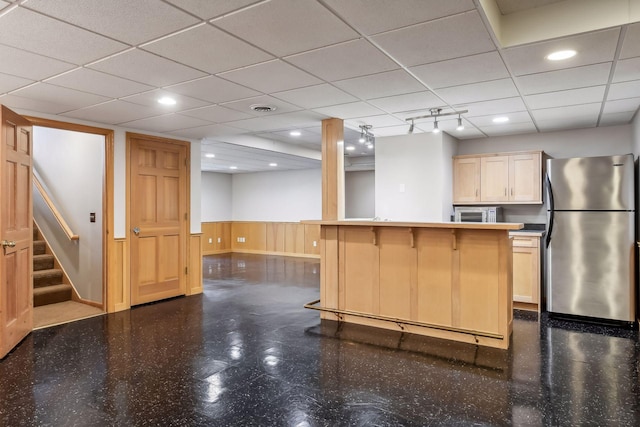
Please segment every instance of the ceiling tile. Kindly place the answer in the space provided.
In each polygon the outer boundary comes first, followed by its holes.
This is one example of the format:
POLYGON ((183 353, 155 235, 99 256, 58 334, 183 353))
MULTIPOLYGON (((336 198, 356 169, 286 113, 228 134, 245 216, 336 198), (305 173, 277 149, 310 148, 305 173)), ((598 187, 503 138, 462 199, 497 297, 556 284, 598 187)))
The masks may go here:
POLYGON ((628 26, 626 32, 622 48, 620 54, 620 58, 623 59, 640 56, 640 23, 635 23, 628 26))
POLYGON ((170 134, 186 138, 197 139, 210 138, 214 138, 222 136, 239 134, 247 132, 245 130, 219 124, 215 124, 213 125, 203 126, 169 132, 170 134))
POLYGON ((199 20, 159 0, 108 0, 60 0, 56 1, 44 0, 29 0, 25 6, 59 19, 132 45, 136 45, 190 26, 196 24, 199 20), (144 25, 139 24, 144 21, 144 25))
POLYGON ((570 37, 517 47, 503 49, 503 57, 513 73, 517 76, 555 70, 613 61, 620 29, 614 28, 570 37), (562 61, 549 61, 544 59, 549 53, 565 49, 573 49, 580 53, 572 58, 562 61))
POLYGON ((334 84, 349 93, 362 99, 371 99, 404 94, 417 91, 421 91, 426 88, 421 84, 408 73, 403 70, 396 70, 377 74, 354 78, 335 82, 334 84))
POLYGON ((607 84, 612 64, 611 62, 546 72, 521 76, 516 78, 517 84, 523 94, 525 95, 586 87, 607 84))
POLYGON ((286 0, 273 0, 211 22, 215 25, 277 56, 284 56, 357 38, 359 35, 318 2, 314 1, 286 0))
POLYGON ((46 78, 72 69, 76 67, 75 65, 32 53, 7 46, 0 45, 0 58, 3 58, 0 62, 0 72, 3 73, 35 80, 42 80, 46 78))
POLYGON ((597 117, 590 116, 592 117, 576 117, 569 119, 561 119, 559 118, 543 120, 539 120, 536 122, 539 130, 543 132, 567 130, 594 127, 597 125, 597 117))
POLYGON ((256 116, 263 116, 261 117, 299 110, 301 108, 270 96, 263 95, 258 97, 248 98, 236 101, 229 102, 222 104, 225 107, 234 109, 238 111, 256 116), (251 110, 251 105, 267 105, 275 107, 277 108, 274 112, 266 113, 256 112, 251 110))
POLYGON ((241 120, 227 123, 228 125, 252 131, 272 131, 282 129, 296 129, 300 127, 305 127, 317 125, 328 116, 321 114, 308 111, 300 111, 288 113, 272 115, 268 117, 256 117, 249 119, 241 120))
POLYGON ((599 122, 599 126, 604 126, 625 125, 630 123, 635 113, 633 112, 621 112, 617 113, 604 114, 602 115, 599 122))
POLYGON ((4 105, 10 108, 18 110, 22 109, 41 113, 52 114, 58 114, 69 110, 69 106, 55 102, 45 101, 11 95, 0 96, 0 104, 4 105))
POLYGON ((611 84, 608 93, 607 100, 612 100, 629 98, 640 97, 640 80, 634 80, 636 81, 631 81, 620 83, 611 84))
POLYGON ((640 96, 635 98, 630 98, 611 101, 606 102, 603 110, 603 114, 608 114, 628 112, 634 113, 640 105, 640 96))
POLYGON ((302 134, 299 136, 290 136, 290 130, 272 132, 258 135, 256 136, 264 137, 268 139, 272 139, 287 143, 298 145, 302 144, 316 148, 320 147, 322 138, 319 133, 310 131, 309 128, 296 129, 302 134))
MULTIPOLYGON (((454 136, 458 139, 461 140, 474 139, 487 137, 481 131, 475 128, 471 128, 467 127, 463 131, 459 132, 456 132, 454 136)), ((453 132, 446 132, 449 133, 453 134, 453 132)))
POLYGON ((244 119, 236 121, 227 122, 226 125, 245 130, 245 131, 258 132, 270 131, 278 128, 274 126, 274 124, 270 118, 262 117, 251 117, 253 118, 244 119))
POLYGON ((532 109, 539 109, 566 106, 584 104, 598 102, 603 102, 606 86, 595 86, 585 88, 575 89, 525 96, 526 104, 532 109))
POLYGON ((5 7, 10 4, 11 3, 9 3, 5 1, 0 1, 0 9, 4 8, 5 7))
POLYGON ((521 97, 514 97, 509 98, 487 101, 467 104, 457 105, 454 107, 456 111, 463 110, 468 110, 468 112, 463 115, 467 117, 483 116, 493 114, 499 114, 523 111, 526 111, 526 107, 521 97))
POLYGON ((518 95, 517 89, 510 78, 486 82, 471 84, 439 89, 436 92, 437 95, 446 101, 451 105, 456 104, 470 103, 495 99, 514 97, 518 95))
POLYGON ((414 111, 426 111, 431 108, 443 105, 443 101, 441 100, 432 93, 428 91, 423 91, 400 95, 380 98, 368 100, 369 103, 389 113, 396 113, 401 112, 406 113, 414 111))
POLYGON ((45 83, 39 83, 23 89, 18 90, 12 93, 17 96, 56 103, 68 106, 68 109, 77 109, 108 101, 110 98, 66 88, 61 87, 45 83))
POLYGON ((19 77, 14 76, 0 73, 0 94, 9 92, 14 90, 28 85, 35 82, 32 80, 26 79, 19 77))
POLYGON ((548 5, 553 3, 557 3, 564 0, 515 0, 494 0, 499 9, 502 15, 506 15, 531 9, 548 5))
POLYGON ((265 93, 277 92, 321 83, 320 80, 280 60, 272 61, 236 70, 220 74, 221 77, 265 93))
POLYGON ((177 94, 167 90, 161 89, 157 89, 155 90, 123 98, 122 100, 140 105, 144 105, 156 108, 164 113, 175 112, 207 106, 207 102, 186 96, 177 94), (171 97, 176 101, 176 105, 166 105, 158 103, 158 99, 163 98, 164 97, 171 97))
POLYGON ((181 114, 206 120, 211 122, 220 123, 240 120, 253 117, 252 115, 232 109, 219 106, 211 106, 207 107, 181 112, 181 114))
POLYGON ((79 68, 70 72, 58 76, 48 80, 45 82, 55 85, 114 98, 118 98, 146 91, 154 87, 86 68, 79 68))
POLYGON ((128 122, 120 124, 122 126, 156 132, 167 132, 176 130, 208 125, 211 123, 196 118, 183 116, 178 114, 168 114, 160 116, 128 122))
POLYGON ((546 121, 550 123, 560 120, 565 120, 569 123, 576 123, 584 121, 586 123, 596 123, 601 107, 601 103, 591 103, 593 104, 588 104, 573 106, 569 106, 535 110, 531 111, 537 123, 546 121))
POLYGON ((22 49, 74 64, 83 64, 123 50, 128 46, 91 32, 73 26, 19 7, 0 18, 0 38, 2 44, 22 49))
POLYGON ((360 125, 371 125, 372 127, 371 131, 375 134, 378 127, 387 127, 391 126, 404 125, 408 127, 409 124, 405 121, 390 115, 384 114, 385 115, 370 116, 347 120, 346 119, 345 124, 355 129, 358 129, 360 125))
POLYGON ((297 55, 286 57, 285 60, 327 81, 334 81, 397 69, 399 66, 366 40, 360 39, 315 50, 297 55))
POLYGON ((405 66, 412 66, 434 62, 491 51, 496 49, 494 44, 477 11, 473 11, 391 32, 372 37, 386 52, 405 66))
POLYGON ((211 102, 217 103, 241 99, 255 96, 260 94, 259 92, 214 76, 210 76, 188 82, 166 87, 167 90, 177 93, 211 102))
MULTIPOLYGON (((397 126, 379 127, 375 128, 375 134, 377 138, 381 137, 390 136, 394 136, 408 133, 408 128, 407 124, 397 126)), ((418 133, 415 130, 414 133, 418 133)))
POLYGON ((205 76, 205 74, 196 70, 138 49, 134 49, 93 64, 88 67, 111 74, 139 82, 161 87, 170 85, 205 76))
POLYGON ((76 110, 63 114, 65 116, 102 123, 113 124, 117 124, 154 116, 159 114, 155 108, 130 103, 123 101, 116 100, 110 102, 94 106, 76 110))
POLYGON ((210 25, 204 24, 199 26, 159 40, 143 46, 143 49, 203 71, 213 74, 270 60, 274 57, 210 25))
POLYGON ((262 0, 167 0, 168 2, 173 4, 203 19, 209 19, 223 15, 249 5, 261 2, 262 0))
POLYGON ((483 126, 479 129, 488 136, 495 136, 515 134, 530 133, 538 132, 536 128, 532 121, 521 123, 513 123, 501 125, 495 125, 483 126))
POLYGON ((379 115, 384 113, 384 112, 364 102, 355 102, 351 103, 319 108, 313 109, 318 113, 333 117, 345 119, 379 115))
POLYGON ((273 96, 304 108, 314 108, 357 101, 356 98, 328 84, 322 84, 288 91, 273 93, 273 96))
POLYGON ((484 116, 470 117, 466 119, 474 125, 479 127, 490 126, 498 126, 518 124, 525 123, 533 123, 531 117, 529 113, 525 111, 508 113, 496 114, 492 114, 484 116), (508 117, 510 120, 506 123, 500 124, 493 123, 493 119, 499 116, 502 117, 508 117))
POLYGON ((366 34, 373 34, 440 18, 474 9, 473 1, 469 0, 404 0, 400 3, 386 0, 327 0, 326 2, 341 16, 354 23, 358 30, 366 34))
POLYGON ((640 57, 630 58, 631 59, 621 60, 617 61, 614 74, 612 81, 615 82, 620 82, 640 79, 640 57))
POLYGON ((500 79, 510 76, 498 52, 494 52, 496 51, 449 60, 414 67, 409 70, 413 73, 431 88, 435 89, 439 88, 479 82, 500 79))

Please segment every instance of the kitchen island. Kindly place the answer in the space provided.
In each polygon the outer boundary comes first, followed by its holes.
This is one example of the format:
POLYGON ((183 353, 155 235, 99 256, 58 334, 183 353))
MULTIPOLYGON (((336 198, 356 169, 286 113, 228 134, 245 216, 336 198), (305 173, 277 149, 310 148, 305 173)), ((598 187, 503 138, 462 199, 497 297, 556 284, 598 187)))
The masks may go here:
POLYGON ((305 307, 321 310, 321 318, 360 324, 505 349, 509 347, 513 316, 512 301, 512 249, 508 231, 522 229, 523 223, 445 223, 358 221, 304 221, 304 223, 321 225, 321 281, 320 300, 309 303, 305 307))

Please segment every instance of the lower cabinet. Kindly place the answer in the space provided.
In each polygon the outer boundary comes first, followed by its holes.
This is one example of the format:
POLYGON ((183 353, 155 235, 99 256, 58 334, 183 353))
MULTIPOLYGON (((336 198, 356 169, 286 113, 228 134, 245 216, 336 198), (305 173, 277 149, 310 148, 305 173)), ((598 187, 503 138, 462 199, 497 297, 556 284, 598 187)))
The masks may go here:
POLYGON ((513 239, 512 245, 513 249, 513 294, 514 308, 538 311, 540 311, 540 295, 541 291, 540 268, 540 235, 537 233, 514 232, 510 234, 513 239))

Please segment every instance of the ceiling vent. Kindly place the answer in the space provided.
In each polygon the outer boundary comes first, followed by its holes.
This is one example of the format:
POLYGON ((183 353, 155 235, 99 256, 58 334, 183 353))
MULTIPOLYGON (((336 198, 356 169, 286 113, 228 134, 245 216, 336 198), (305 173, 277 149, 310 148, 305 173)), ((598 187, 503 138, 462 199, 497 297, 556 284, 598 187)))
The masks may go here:
POLYGON ((256 112, 262 113, 271 112, 275 111, 278 107, 267 105, 255 104, 250 106, 250 109, 256 112))

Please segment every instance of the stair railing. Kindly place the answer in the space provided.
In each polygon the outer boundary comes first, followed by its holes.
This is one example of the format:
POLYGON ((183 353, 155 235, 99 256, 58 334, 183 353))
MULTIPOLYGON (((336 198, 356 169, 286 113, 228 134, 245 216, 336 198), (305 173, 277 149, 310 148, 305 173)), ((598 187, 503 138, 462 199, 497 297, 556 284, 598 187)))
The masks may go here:
POLYGON ((33 175, 33 182, 36 188, 37 188, 46 204, 59 224, 70 241, 71 240, 79 240, 79 236, 72 231, 70 227, 61 214, 55 206, 51 198, 39 180, 35 173, 33 175))

